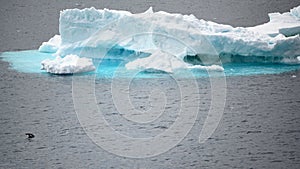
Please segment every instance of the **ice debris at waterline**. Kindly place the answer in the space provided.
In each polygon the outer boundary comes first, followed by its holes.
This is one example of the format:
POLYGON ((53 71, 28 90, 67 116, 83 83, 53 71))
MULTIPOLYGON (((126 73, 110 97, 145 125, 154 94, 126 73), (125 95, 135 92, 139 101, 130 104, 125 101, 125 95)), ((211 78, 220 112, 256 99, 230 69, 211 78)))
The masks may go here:
POLYGON ((185 62, 170 54, 160 51, 153 51, 149 57, 143 58, 139 58, 133 61, 126 64, 125 67, 129 70, 135 69, 150 70, 158 70, 170 73, 174 72, 177 69, 185 68, 188 69, 202 69, 220 71, 224 71, 224 68, 218 65, 205 66, 197 65, 192 65, 188 64, 185 62))
POLYGON ((80 58, 79 56, 75 55, 68 55, 63 58, 57 56, 54 60, 48 59, 43 60, 41 63, 42 66, 41 69, 53 74, 70 74, 86 72, 93 71, 95 70, 95 66, 93 64, 92 59, 86 58, 80 58))
MULTIPOLYGON (((167 72, 174 72, 175 69, 198 68, 204 68, 221 71, 220 63, 237 62, 299 63, 300 49, 300 5, 283 14, 277 13, 269 13, 270 21, 267 23, 253 27, 233 27, 229 25, 218 24, 210 21, 200 20, 193 15, 171 14, 163 11, 155 12, 150 7, 146 12, 135 14, 125 11, 110 10, 106 9, 102 10, 98 10, 94 8, 78 9, 69 9, 61 11, 59 22, 59 29, 60 35, 56 35, 47 42, 44 42, 39 49, 40 52, 48 52, 52 53, 56 56, 64 57, 69 55, 75 55, 93 58, 104 58, 107 52, 113 49, 115 51, 125 51, 123 50, 145 53, 152 51, 147 58, 140 58, 138 54, 136 58, 129 58, 121 52, 116 52, 115 57, 119 59, 122 58, 126 62, 125 67, 128 69, 150 69, 161 70, 167 72)), ((70 59, 68 62, 77 61, 71 57, 66 57, 62 63, 61 60, 51 62, 47 61, 41 62, 44 64, 45 70, 51 73, 73 73, 92 70, 74 66, 75 64, 69 70, 64 66, 58 66, 70 59)))

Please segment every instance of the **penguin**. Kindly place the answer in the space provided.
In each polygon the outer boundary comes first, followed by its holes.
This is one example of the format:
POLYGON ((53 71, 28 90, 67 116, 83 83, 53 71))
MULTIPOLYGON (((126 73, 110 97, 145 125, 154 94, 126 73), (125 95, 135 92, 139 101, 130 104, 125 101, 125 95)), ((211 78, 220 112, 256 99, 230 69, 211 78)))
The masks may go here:
POLYGON ((29 139, 36 137, 33 135, 35 134, 29 133, 25 133, 25 135, 27 135, 29 139))

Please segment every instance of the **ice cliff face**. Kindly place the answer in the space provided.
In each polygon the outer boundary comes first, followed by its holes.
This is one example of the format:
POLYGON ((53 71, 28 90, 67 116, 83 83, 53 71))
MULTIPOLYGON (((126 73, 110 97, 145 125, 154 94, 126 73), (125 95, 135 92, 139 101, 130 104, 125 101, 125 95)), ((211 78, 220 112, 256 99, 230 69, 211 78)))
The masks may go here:
MULTIPOLYGON (((140 52, 149 51, 154 51, 149 57, 141 62, 137 60, 127 64, 129 68, 149 68, 150 62, 154 62, 153 58, 158 61, 163 58, 176 63, 171 65, 182 65, 178 67, 191 66, 183 61, 186 56, 194 56, 200 58, 203 64, 212 64, 216 62, 220 56, 222 61, 231 62, 236 60, 253 61, 260 61, 262 57, 267 58, 263 60, 276 61, 280 62, 286 60, 298 62, 297 56, 300 56, 300 6, 282 14, 278 13, 269 14, 270 21, 262 25, 247 28, 239 27, 235 28, 229 25, 223 25, 208 21, 198 19, 192 15, 171 14, 163 11, 153 13, 152 8, 143 13, 135 14, 125 11, 107 10, 109 9, 99 10, 93 8, 81 9, 68 9, 61 12, 59 28, 60 34, 60 38, 57 36, 42 45, 39 50, 47 52, 56 52, 56 55, 63 56, 71 54, 81 55, 82 49, 95 49, 106 51, 113 47, 140 52), (135 67, 133 63, 139 63, 135 67), (167 58, 165 53, 169 53, 167 58), (180 64, 177 63, 179 58, 180 64)), ((164 63, 161 69, 168 72, 179 66, 168 67, 164 63)), ((157 65, 154 69, 160 69, 157 65)))

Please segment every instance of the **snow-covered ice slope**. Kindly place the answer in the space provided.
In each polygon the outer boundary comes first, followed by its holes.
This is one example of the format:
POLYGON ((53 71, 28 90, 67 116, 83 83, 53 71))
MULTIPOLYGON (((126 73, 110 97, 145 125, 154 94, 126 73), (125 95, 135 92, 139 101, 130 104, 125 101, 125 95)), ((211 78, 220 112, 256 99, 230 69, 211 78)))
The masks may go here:
POLYGON ((40 46, 38 50, 41 52, 50 53, 55 53, 57 51, 61 44, 61 36, 57 35, 55 35, 55 36, 51 38, 48 42, 43 42, 41 46, 40 46))
MULTIPOLYGON (((218 24, 210 21, 200 20, 192 15, 172 14, 162 11, 153 13, 152 8, 143 13, 133 14, 127 11, 107 10, 109 9, 99 10, 94 8, 78 9, 68 9, 61 12, 59 22, 60 40, 51 40, 40 47, 40 51, 53 52, 62 57, 71 54, 76 54, 80 56, 82 49, 96 49, 103 53, 116 46, 121 49, 132 50, 137 52, 154 51, 152 55, 147 59, 133 61, 128 63, 126 67, 131 68, 150 68, 154 58, 161 62, 168 63, 161 59, 166 59, 173 64, 161 64, 163 70, 172 70, 180 65, 184 65, 179 67, 186 67, 183 63, 186 56, 197 56, 205 65, 219 63, 218 61, 220 56, 221 61, 232 62, 236 60, 253 61, 299 62, 297 58, 300 54, 300 6, 282 14, 276 13, 269 14, 270 18, 269 22, 265 24, 247 28, 218 24), (132 63, 138 63, 135 67, 132 63), (181 61, 179 65, 177 58, 181 61), (266 58, 261 61, 261 57, 266 58), (173 65, 169 68, 167 65, 173 65)), ((158 63, 152 68, 159 69, 158 63)), ((57 34, 53 39, 58 39, 57 34)))
POLYGON ((253 27, 247 28, 250 30, 264 34, 267 34, 271 36, 276 36, 280 34, 282 34, 286 36, 291 36, 299 34, 300 30, 300 23, 299 25, 300 19, 300 6, 299 6, 292 9, 288 12, 282 14, 278 13, 270 13, 269 15, 270 21, 267 23, 253 27))

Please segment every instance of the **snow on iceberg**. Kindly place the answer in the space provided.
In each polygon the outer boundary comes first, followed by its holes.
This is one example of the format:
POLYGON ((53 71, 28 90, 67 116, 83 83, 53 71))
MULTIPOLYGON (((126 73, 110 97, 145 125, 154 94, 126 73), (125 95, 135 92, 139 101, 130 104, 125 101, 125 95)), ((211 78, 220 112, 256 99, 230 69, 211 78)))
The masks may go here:
POLYGON ((42 70, 46 70, 48 73, 57 74, 71 74, 78 73, 87 72, 95 70, 95 68, 92 62, 92 59, 86 58, 80 58, 79 56, 75 55, 68 55, 63 58, 62 58, 58 56, 53 60, 47 59, 41 62, 42 67, 41 68, 42 70))
POLYGON ((267 23, 253 27, 247 28, 250 30, 264 34, 267 34, 274 37, 280 34, 282 34, 285 36, 291 36, 296 35, 300 33, 300 23, 299 25, 300 19, 300 6, 299 6, 290 10, 290 12, 286 12, 282 14, 278 13, 270 13, 269 15, 270 21, 267 23))
MULTIPOLYGON (((300 6, 282 14, 276 13, 269 14, 270 21, 265 24, 247 28, 241 27, 233 27, 229 25, 218 24, 210 21, 200 20, 193 15, 171 14, 163 11, 155 12, 150 8, 144 13, 133 14, 127 11, 107 10, 109 9, 99 10, 94 8, 78 9, 69 9, 61 11, 59 27, 61 41, 57 43, 47 42, 40 47, 40 51, 52 52, 61 57, 72 54, 80 55, 83 49, 97 49, 104 53, 117 46, 121 50, 132 50, 138 52, 153 52, 148 58, 138 58, 129 61, 126 65, 126 69, 156 69, 171 72, 175 69, 193 67, 185 63, 187 56, 193 56, 198 60, 202 60, 194 67, 208 66, 222 62, 233 62, 237 61, 250 62, 287 62, 287 60, 299 62, 297 58, 300 54, 300 20, 299 16, 300 6)), ((95 57, 93 54, 88 57, 95 57)))
POLYGON ((292 15, 297 18, 299 19, 300 17, 300 6, 296 7, 294 7, 294 8, 290 10, 291 15, 292 15))

